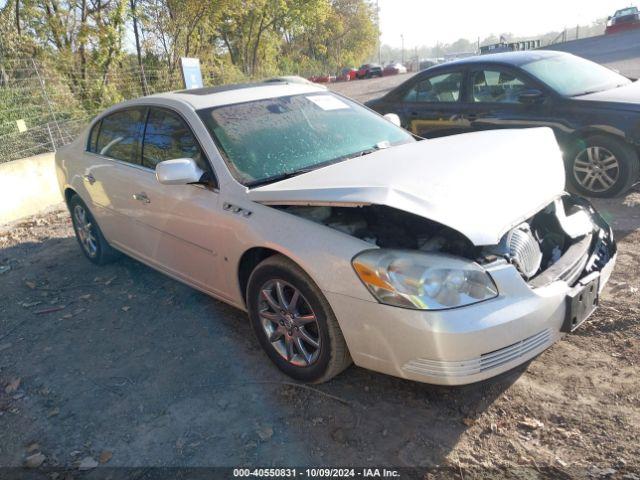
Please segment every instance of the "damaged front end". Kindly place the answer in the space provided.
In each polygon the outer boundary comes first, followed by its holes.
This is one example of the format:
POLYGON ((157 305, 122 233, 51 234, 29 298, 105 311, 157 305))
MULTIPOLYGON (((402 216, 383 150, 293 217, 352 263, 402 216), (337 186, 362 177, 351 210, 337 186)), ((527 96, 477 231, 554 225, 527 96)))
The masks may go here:
POLYGON ((602 269, 615 255, 616 247, 611 229, 588 201, 580 197, 565 194, 531 217, 507 232, 496 246, 476 246, 466 237, 452 228, 414 214, 383 205, 337 206, 319 205, 315 206, 283 205, 274 207, 286 212, 327 226, 365 241, 382 249, 411 251, 443 254, 472 261, 484 267, 497 262, 509 262, 515 267, 526 282, 534 289, 561 280, 572 286, 582 278, 602 269))
POLYGON ((563 195, 534 216, 505 234, 499 245, 485 248, 484 252, 496 255, 512 263, 531 287, 536 288, 561 280, 571 286, 575 285, 579 280, 601 270, 616 255, 616 246, 611 228, 586 199, 571 195, 563 195))

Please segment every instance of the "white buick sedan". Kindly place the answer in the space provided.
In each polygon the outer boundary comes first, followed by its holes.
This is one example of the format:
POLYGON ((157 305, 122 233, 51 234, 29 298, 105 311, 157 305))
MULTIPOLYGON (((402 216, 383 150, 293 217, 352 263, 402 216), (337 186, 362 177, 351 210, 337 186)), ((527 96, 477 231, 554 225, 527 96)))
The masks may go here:
POLYGON ((300 381, 325 382, 352 363, 398 377, 436 384, 463 384, 482 380, 526 362, 580 325, 592 312, 615 263, 616 246, 610 228, 586 200, 564 193, 564 166, 551 129, 498 130, 420 141, 388 120, 350 100, 315 85, 281 82, 200 89, 155 95, 117 105, 97 117, 76 141, 56 154, 57 174, 83 254, 95 264, 105 264, 122 252, 190 286, 248 312, 253 329, 266 354, 283 372, 300 381))

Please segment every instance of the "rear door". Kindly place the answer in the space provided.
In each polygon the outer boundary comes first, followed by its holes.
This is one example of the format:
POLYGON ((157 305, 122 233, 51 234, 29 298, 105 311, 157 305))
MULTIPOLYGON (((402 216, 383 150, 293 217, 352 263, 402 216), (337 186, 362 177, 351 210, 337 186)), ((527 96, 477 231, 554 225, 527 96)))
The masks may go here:
POLYGON ((140 181, 141 168, 139 160, 140 143, 147 112, 146 107, 135 107, 122 109, 108 115, 95 125, 91 133, 87 154, 90 159, 87 169, 83 173, 84 186, 90 201, 92 211, 96 217, 108 241, 118 248, 124 249, 134 254, 140 254, 142 229, 132 221, 136 213, 132 209, 138 205, 131 201, 131 192, 136 190, 136 182, 140 181))
POLYGON ((398 112, 404 126, 413 133, 423 137, 430 138, 466 132, 470 130, 470 125, 461 114, 465 71, 461 69, 444 72, 435 72, 430 75, 421 75, 401 93, 402 97, 398 99, 400 104, 400 112, 398 112))

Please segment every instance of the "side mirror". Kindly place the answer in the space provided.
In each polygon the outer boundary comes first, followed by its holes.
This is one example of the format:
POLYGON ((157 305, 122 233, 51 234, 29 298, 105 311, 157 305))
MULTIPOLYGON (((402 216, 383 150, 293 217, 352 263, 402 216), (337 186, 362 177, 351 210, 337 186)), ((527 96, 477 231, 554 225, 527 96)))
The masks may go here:
POLYGON ((536 104, 544 102, 544 95, 542 91, 535 89, 529 89, 519 94, 518 99, 520 103, 527 104, 536 104))
POLYGON ((180 159, 174 159, 161 162, 156 165, 156 178, 161 184, 168 185, 181 185, 199 182, 204 173, 197 165, 193 159, 189 158, 182 158, 180 159))
POLYGON ((384 115, 384 118, 388 120, 390 122, 398 127, 401 127, 401 122, 400 118, 397 114, 393 113, 389 113, 384 115))

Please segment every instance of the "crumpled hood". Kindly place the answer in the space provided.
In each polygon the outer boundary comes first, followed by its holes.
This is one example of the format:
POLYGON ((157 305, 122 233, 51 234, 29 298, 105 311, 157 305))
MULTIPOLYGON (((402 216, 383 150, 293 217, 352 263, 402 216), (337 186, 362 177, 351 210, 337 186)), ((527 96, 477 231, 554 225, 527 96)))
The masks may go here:
POLYGON ((549 127, 517 130, 497 130, 464 134, 412 143, 377 151, 368 155, 345 161, 285 180, 250 190, 248 194, 251 200, 270 205, 328 205, 341 206, 379 204, 406 211, 443 224, 460 232, 476 245, 494 245, 510 229, 542 209, 563 192, 565 179, 564 166, 561 153, 552 131, 549 127))

